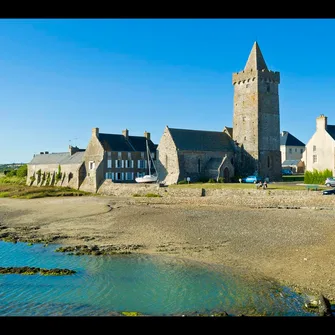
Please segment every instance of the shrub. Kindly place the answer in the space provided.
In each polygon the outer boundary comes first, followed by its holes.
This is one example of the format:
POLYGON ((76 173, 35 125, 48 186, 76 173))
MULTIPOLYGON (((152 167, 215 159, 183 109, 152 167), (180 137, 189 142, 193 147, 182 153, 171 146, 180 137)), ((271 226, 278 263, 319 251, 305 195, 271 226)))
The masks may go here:
POLYGON ((19 177, 27 177, 27 164, 25 164, 21 166, 16 170, 16 175, 19 177))
POLYGON ((208 183, 216 183, 216 180, 214 178, 210 178, 208 181, 208 183))
POLYGON ((326 178, 328 177, 332 177, 332 171, 328 169, 321 171, 315 169, 312 171, 306 171, 304 175, 304 183, 307 184, 324 184, 326 178))

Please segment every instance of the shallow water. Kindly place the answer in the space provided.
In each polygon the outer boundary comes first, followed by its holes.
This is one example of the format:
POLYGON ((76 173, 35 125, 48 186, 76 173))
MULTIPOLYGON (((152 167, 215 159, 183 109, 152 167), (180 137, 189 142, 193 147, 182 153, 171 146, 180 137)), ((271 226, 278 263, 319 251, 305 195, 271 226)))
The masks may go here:
POLYGON ((155 316, 190 315, 208 315, 224 311, 231 315, 300 316, 315 316, 315 314, 307 313, 303 308, 306 297, 296 294, 288 288, 280 286, 270 281, 256 279, 250 281, 224 267, 192 262, 170 257, 139 255, 88 256, 76 256, 55 252, 57 245, 45 247, 40 244, 30 246, 24 243, 12 243, 0 242, 0 267, 27 266, 45 268, 64 268, 77 271, 74 275, 60 276, 24 275, 0 275, 0 316, 101 316, 116 315, 125 311, 135 311, 144 315, 155 316))

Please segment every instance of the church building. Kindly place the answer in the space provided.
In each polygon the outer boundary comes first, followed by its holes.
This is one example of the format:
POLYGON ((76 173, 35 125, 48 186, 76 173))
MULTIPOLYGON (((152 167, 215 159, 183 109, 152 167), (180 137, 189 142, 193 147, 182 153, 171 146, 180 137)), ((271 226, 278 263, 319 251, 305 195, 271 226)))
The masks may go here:
POLYGON ((270 71, 267 66, 257 42, 255 41, 243 71, 233 74, 232 81, 234 88, 233 111, 233 127, 224 127, 222 132, 171 128, 166 126, 157 148, 157 166, 159 179, 167 184, 172 184, 189 178, 194 181, 223 178, 224 182, 232 182, 244 176, 255 174, 273 181, 281 181, 280 122, 278 86, 280 82, 280 76, 279 72, 270 71))

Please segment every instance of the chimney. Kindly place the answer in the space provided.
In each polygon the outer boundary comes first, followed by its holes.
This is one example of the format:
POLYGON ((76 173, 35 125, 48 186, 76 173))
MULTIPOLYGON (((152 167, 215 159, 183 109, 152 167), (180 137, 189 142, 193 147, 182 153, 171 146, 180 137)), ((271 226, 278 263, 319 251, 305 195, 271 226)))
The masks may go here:
POLYGON ((144 137, 149 140, 150 140, 150 133, 146 131, 144 133, 144 137))
POLYGON ((81 150, 76 146, 74 147, 70 145, 69 145, 69 150, 70 156, 71 156, 77 152, 81 150))
POLYGON ((317 116, 316 123, 316 130, 325 130, 327 127, 327 117, 322 114, 318 117, 317 116))
POLYGON ((92 136, 94 136, 98 138, 99 134, 99 128, 93 128, 92 131, 92 136))
POLYGON ((128 129, 126 129, 122 131, 123 136, 127 139, 128 139, 128 135, 129 133, 128 129))
POLYGON ((40 152, 41 155, 45 153, 44 152, 40 152))
POLYGON ((47 151, 45 151, 44 154, 49 154, 49 152, 47 151))

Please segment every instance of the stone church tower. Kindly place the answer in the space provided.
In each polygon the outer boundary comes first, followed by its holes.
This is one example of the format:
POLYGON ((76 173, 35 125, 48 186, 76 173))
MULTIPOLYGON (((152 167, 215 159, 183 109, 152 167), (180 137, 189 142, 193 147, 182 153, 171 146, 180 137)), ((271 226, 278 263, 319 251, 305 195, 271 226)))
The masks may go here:
POLYGON ((239 167, 237 172, 241 175, 257 174, 264 178, 269 177, 270 181, 277 181, 281 179, 280 125, 279 104, 278 86, 280 82, 280 76, 279 72, 269 71, 257 42, 255 42, 243 71, 233 74, 234 96, 233 131, 233 138, 240 150, 238 155, 239 167))

